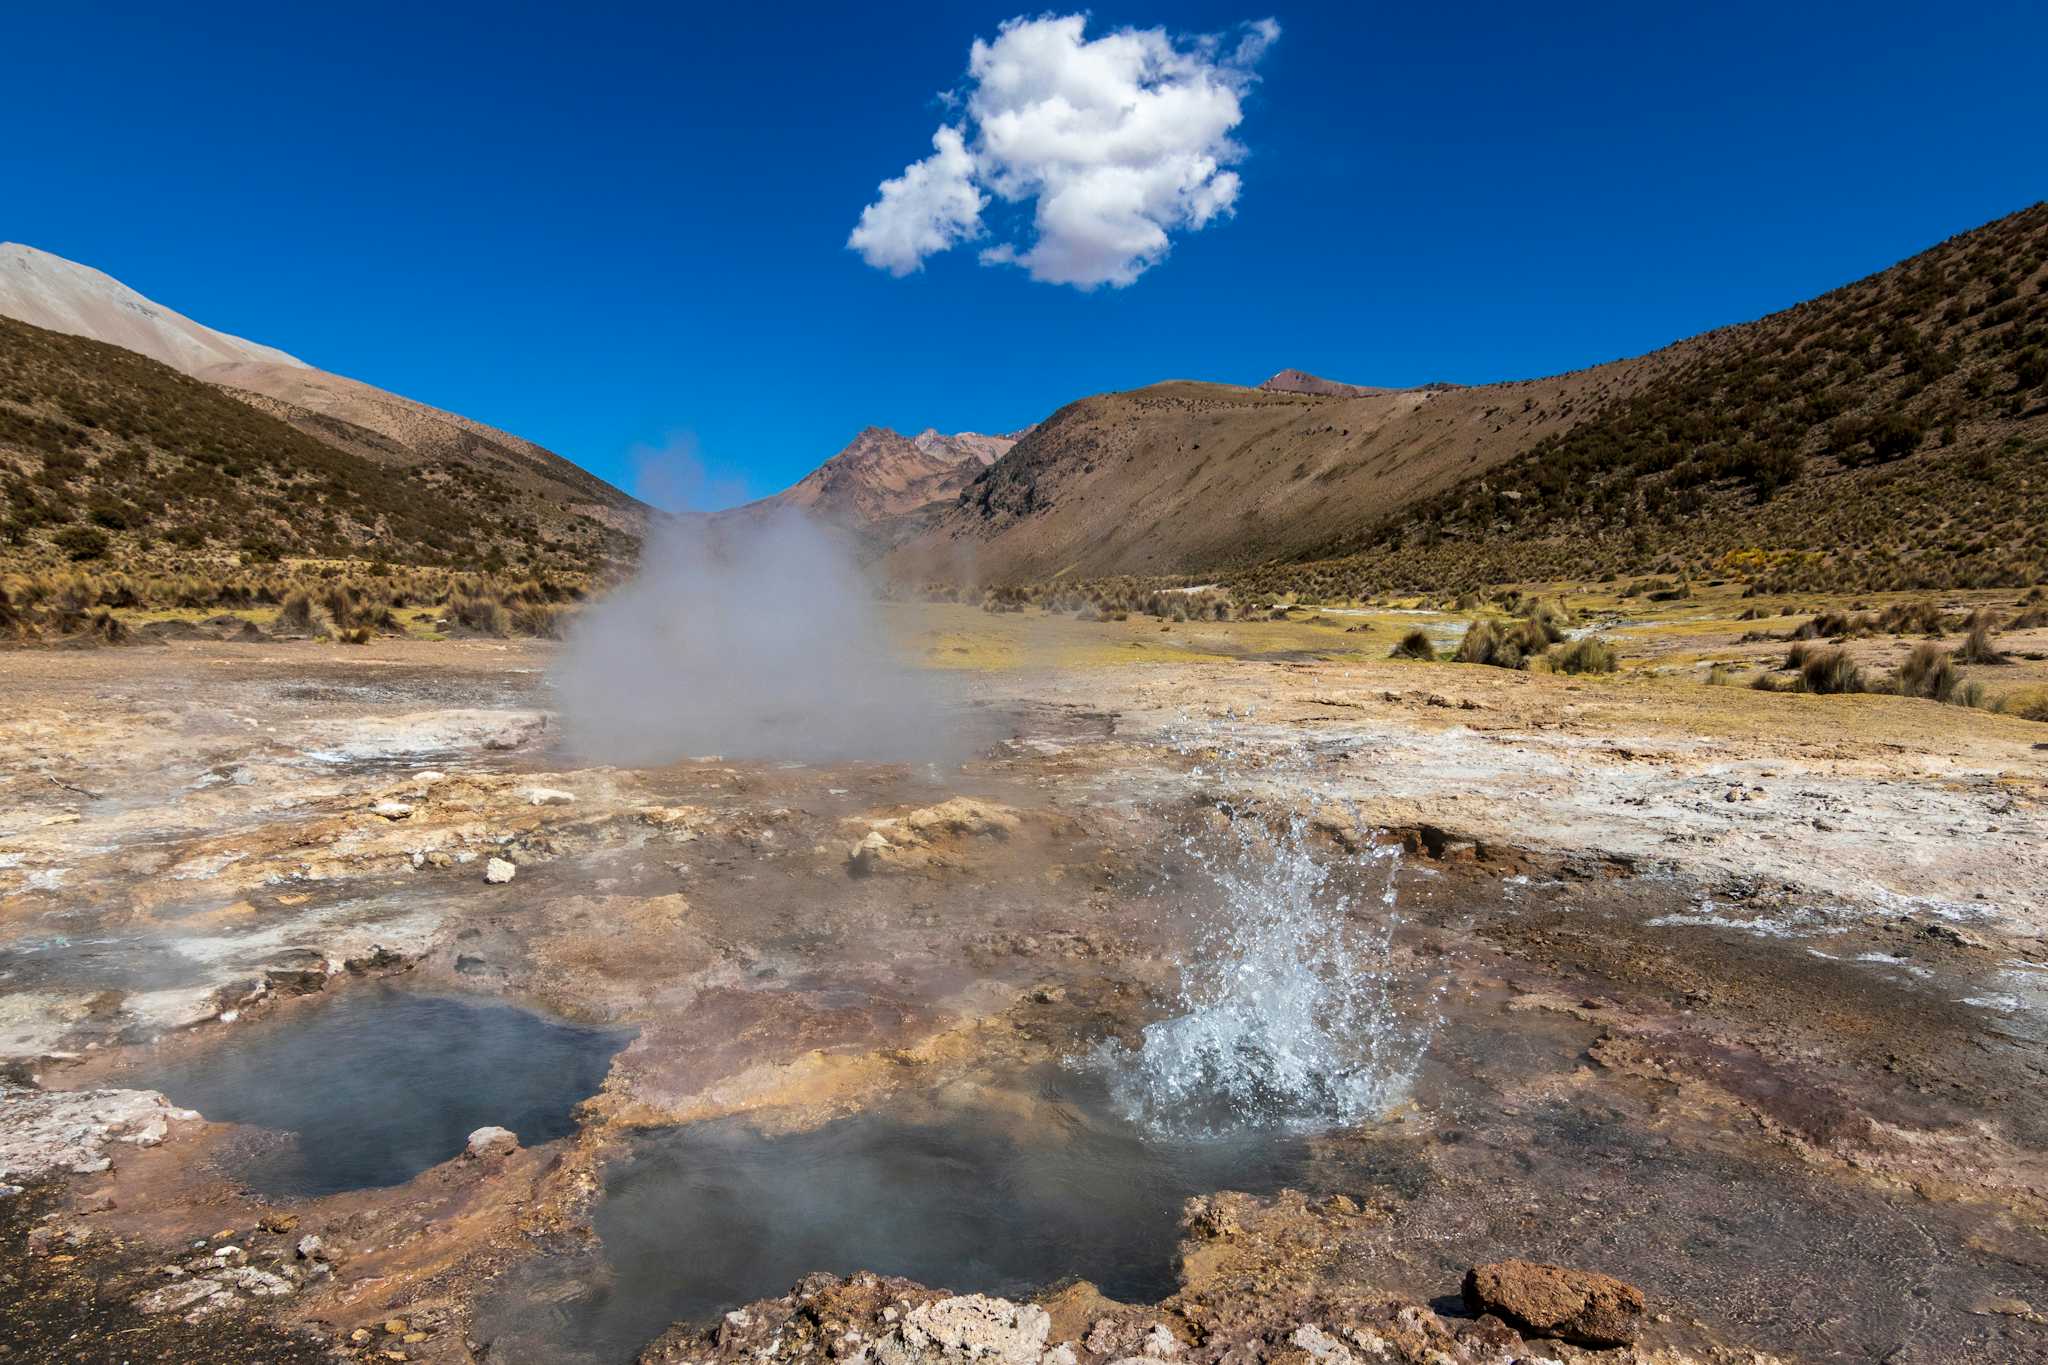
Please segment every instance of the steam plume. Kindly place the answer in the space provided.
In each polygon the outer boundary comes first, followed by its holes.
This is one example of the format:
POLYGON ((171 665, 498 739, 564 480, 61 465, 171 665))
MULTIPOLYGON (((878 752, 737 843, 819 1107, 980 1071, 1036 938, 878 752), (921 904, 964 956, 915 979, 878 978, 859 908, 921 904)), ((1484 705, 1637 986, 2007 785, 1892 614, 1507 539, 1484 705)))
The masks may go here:
POLYGON ((655 531, 635 579, 584 613, 554 674, 568 741, 577 752, 603 762, 646 767, 698 755, 814 761, 940 759, 950 751, 949 701, 934 675, 901 658, 890 646, 880 608, 852 556, 824 530, 792 511, 762 519, 676 520, 655 531))

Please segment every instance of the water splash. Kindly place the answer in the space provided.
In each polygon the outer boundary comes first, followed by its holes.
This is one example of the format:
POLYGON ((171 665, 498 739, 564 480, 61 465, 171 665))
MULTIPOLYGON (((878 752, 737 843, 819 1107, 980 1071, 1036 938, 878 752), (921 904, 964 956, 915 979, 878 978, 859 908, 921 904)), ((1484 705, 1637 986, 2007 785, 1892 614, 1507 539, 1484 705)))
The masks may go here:
POLYGON ((1220 891, 1219 910, 1198 929, 1181 973, 1175 1015, 1148 1026, 1136 1046, 1106 1045, 1093 1059, 1110 1074, 1113 1095, 1130 1117, 1162 1132, 1211 1133, 1254 1124, 1310 1127, 1359 1123, 1381 1115, 1408 1093, 1429 1039, 1431 1009, 1404 1015, 1391 951, 1398 913, 1399 847, 1375 848, 1351 856, 1380 880, 1378 893, 1356 900, 1338 867, 1311 849, 1306 821, 1296 818, 1277 839, 1255 821, 1236 820, 1221 838, 1195 838, 1187 846, 1197 871, 1220 891))

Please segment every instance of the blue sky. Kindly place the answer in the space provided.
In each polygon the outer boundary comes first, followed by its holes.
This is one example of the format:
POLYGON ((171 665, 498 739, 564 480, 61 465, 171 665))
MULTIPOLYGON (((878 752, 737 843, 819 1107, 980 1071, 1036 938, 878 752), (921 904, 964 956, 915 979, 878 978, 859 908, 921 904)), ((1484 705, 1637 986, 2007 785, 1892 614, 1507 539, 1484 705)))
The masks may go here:
POLYGON ((1128 286, 1082 290, 976 261, 976 249, 1017 233, 1016 210, 991 202, 993 237, 932 256, 902 278, 865 264, 846 239, 880 183, 931 152, 934 129, 963 115, 937 96, 969 85, 969 45, 1021 11, 1012 5, 678 7, 670 5, 33 6, 7 16, 9 130, 0 151, 0 234, 88 263, 211 325, 285 348, 319 365, 515 430, 631 487, 642 447, 694 447, 723 496, 769 493, 800 476, 866 425, 1006 431, 1085 394, 1182 376, 1252 383, 1290 364, 1352 382, 1480 381, 1545 374, 1617 357, 1796 302, 2048 194, 2048 119, 2029 71, 2048 48, 2048 8, 2028 3, 1707 6, 1123 5, 1091 11, 1088 39, 1127 26, 1238 38, 1269 13, 1282 32, 1241 83, 1234 211, 1173 234, 1171 253, 1128 286))

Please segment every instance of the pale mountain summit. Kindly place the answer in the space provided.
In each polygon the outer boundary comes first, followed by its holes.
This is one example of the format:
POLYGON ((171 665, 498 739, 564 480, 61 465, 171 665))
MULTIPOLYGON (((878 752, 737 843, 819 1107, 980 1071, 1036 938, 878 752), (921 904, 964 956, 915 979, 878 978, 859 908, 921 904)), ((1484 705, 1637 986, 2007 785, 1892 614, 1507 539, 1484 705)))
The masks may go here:
POLYGON ((0 314, 43 328, 121 346, 196 376, 211 366, 244 362, 309 370, 304 362, 284 351, 212 329, 149 299, 105 273, 27 245, 0 242, 0 314))

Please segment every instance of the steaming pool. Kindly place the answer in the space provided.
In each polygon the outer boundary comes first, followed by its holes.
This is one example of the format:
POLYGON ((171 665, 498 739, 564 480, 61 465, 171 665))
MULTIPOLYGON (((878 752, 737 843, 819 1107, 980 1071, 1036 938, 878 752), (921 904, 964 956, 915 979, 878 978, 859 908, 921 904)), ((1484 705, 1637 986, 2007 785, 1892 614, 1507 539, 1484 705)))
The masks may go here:
POLYGON ((313 1197, 402 1183, 463 1151, 469 1133, 488 1124, 509 1128, 527 1145, 572 1134, 575 1106, 597 1090, 628 1034, 580 1027, 499 1002, 373 985, 307 1004, 289 1016, 260 1021, 196 1055, 144 1059, 113 1077, 117 1083, 155 1089, 213 1121, 243 1124, 262 1131, 232 1174, 257 1192, 278 1197, 313 1197))
MULTIPOLYGON (((476 1330, 499 1362, 626 1362, 668 1327, 782 1293, 809 1272, 871 1270, 965 1291, 1020 1295, 1078 1276, 1115 1298, 1147 1302, 1173 1293, 1179 1218, 1185 1199, 1224 1188, 1257 1193, 1312 1187, 1308 1133, 1298 1125, 1241 1124, 1201 1134, 1171 1133, 1133 1113, 1112 1069, 1050 1065, 992 1090, 911 1100, 792 1133, 767 1133, 738 1118, 647 1132, 609 1161, 593 1216, 596 1246, 519 1266, 479 1307, 476 1330)), ((533 1145, 573 1133, 576 1104, 597 1090, 627 1034, 572 1025, 490 999, 438 994, 375 983, 249 1025, 203 1049, 142 1059, 112 1080, 161 1090, 175 1103, 253 1130, 232 1155, 232 1177, 266 1196, 302 1199, 399 1184, 462 1152, 469 1131, 496 1123, 533 1145)))
POLYGON ((717 1120, 649 1133, 609 1165, 594 1217, 598 1248, 524 1266, 482 1307, 477 1330, 497 1361, 625 1362, 674 1322, 702 1322, 742 1303, 782 1294, 807 1273, 872 1271, 956 1290, 1021 1296, 1071 1277, 1087 1278, 1112 1298, 1149 1302, 1173 1293, 1179 1216, 1186 1198, 1220 1189, 1267 1193, 1308 1182, 1309 1141, 1296 1131, 1247 1127, 1217 1137, 1167 1137, 1126 1117, 1097 1075, 1059 1069, 1030 1076, 1018 1092, 857 1115, 793 1134, 765 1134, 743 1120, 717 1120))

